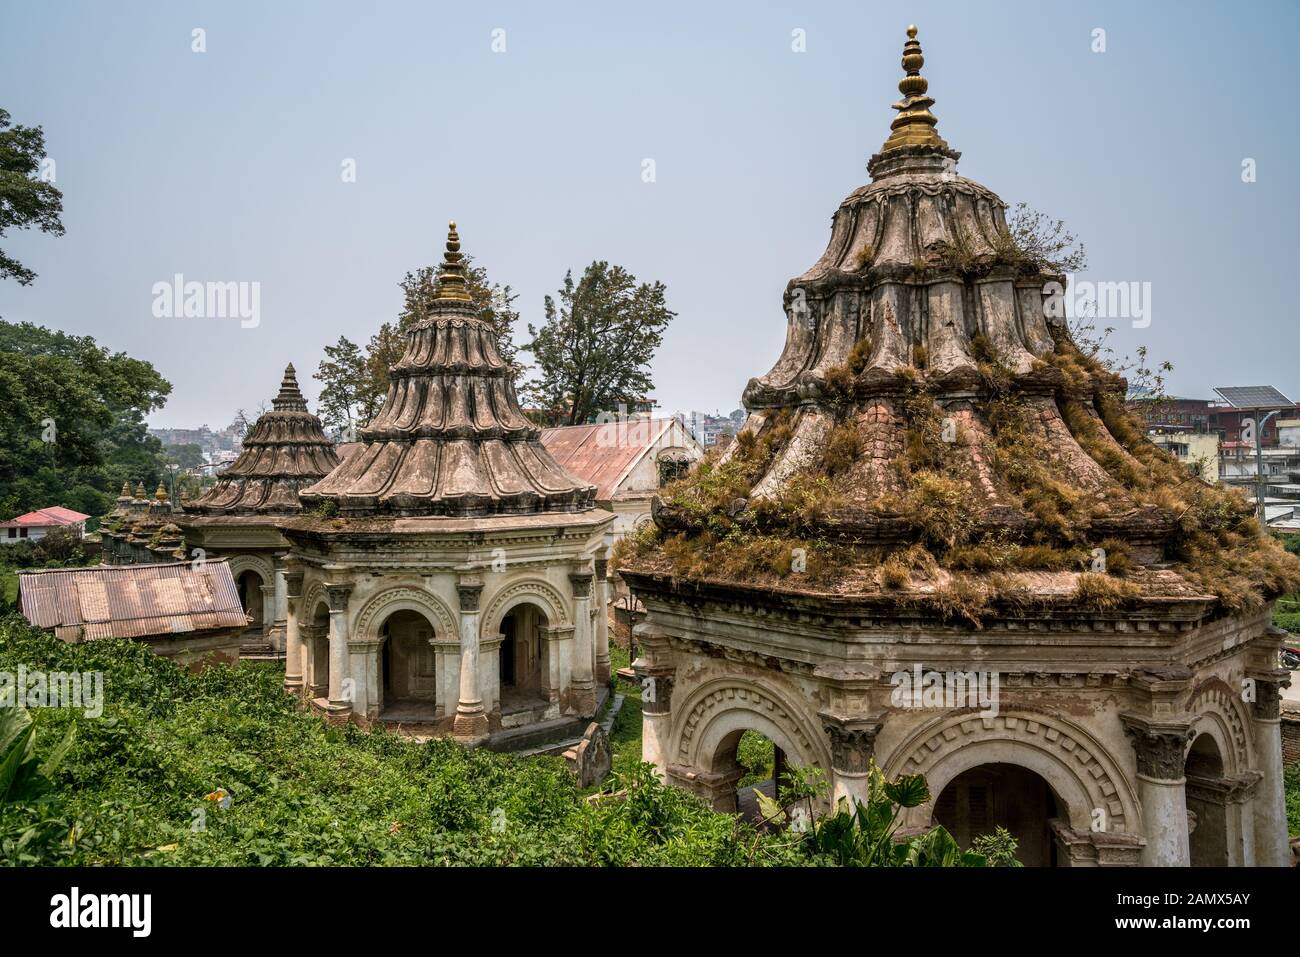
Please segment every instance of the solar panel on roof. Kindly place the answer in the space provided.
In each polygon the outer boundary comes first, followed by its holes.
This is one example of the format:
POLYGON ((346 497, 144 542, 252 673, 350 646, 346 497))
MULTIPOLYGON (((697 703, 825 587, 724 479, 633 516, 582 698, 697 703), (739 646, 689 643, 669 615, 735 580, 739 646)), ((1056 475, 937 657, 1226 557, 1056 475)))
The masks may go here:
POLYGON ((1214 390, 1222 399, 1232 406, 1239 409, 1274 409, 1294 407, 1294 403, 1273 386, 1218 387, 1214 390))

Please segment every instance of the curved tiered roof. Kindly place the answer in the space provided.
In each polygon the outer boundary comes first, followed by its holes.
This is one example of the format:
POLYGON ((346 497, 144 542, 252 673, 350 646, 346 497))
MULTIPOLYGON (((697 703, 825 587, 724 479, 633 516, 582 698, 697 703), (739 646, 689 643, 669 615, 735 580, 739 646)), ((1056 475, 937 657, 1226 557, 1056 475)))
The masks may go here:
POLYGON ((824 580, 839 592, 868 592, 929 575, 932 581, 967 572, 1085 573, 1079 588, 1118 602, 1144 593, 1213 591, 1228 602, 1256 601, 1296 574, 1295 563, 1261 538, 1244 504, 1196 479, 1149 443, 1124 406, 1126 382, 1078 349, 1054 307, 1065 286, 1053 265, 1016 244, 998 195, 955 172, 958 153, 938 136, 915 27, 909 28, 891 136, 868 164, 872 182, 850 193, 834 214, 829 246, 813 266, 786 286, 787 339, 775 367, 745 387, 746 426, 720 459, 708 461, 654 504, 658 539, 635 545, 632 567, 702 578, 736 576, 788 578, 792 546, 806 547, 809 577, 820 563, 824 580), (1171 571, 1173 565, 1192 573, 1193 588, 1171 571), (1110 567, 1092 557, 1102 547, 1110 567))
POLYGON ((297 381, 293 364, 288 364, 278 393, 272 402, 272 410, 261 416, 244 437, 241 455, 219 475, 217 483, 194 501, 185 503, 185 511, 204 515, 291 514, 300 511, 299 492, 330 472, 339 462, 332 442, 325 436, 319 419, 310 413, 297 381))
POLYGON ((406 352, 390 371, 390 387, 382 410, 359 434, 364 445, 329 475, 302 493, 304 504, 333 503, 341 516, 472 516, 585 510, 592 507, 595 490, 560 467, 539 441, 540 430, 525 417, 518 404, 509 367, 498 352, 495 329, 477 314, 469 295, 458 235, 452 222, 439 278, 438 293, 427 316, 410 328, 406 352))

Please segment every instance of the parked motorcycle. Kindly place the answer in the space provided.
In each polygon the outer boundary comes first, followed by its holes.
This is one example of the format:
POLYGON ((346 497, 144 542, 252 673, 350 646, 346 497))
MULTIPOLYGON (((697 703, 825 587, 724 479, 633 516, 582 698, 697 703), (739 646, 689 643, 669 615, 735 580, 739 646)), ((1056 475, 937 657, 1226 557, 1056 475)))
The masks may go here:
POLYGON ((1300 669, 1300 647, 1283 646, 1281 650, 1281 662, 1283 667, 1292 670, 1300 669))

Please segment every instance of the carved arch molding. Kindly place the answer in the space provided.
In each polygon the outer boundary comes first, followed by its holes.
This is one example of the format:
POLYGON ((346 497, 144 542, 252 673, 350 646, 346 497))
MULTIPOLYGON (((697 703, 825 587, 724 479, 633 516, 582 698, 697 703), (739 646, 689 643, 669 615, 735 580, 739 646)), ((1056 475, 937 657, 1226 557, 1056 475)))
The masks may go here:
POLYGON ((547 616, 549 627, 563 627, 571 624, 565 599, 555 587, 542 579, 525 579, 507 585, 493 595, 482 618, 482 634, 492 636, 500 632, 500 624, 506 613, 513 605, 525 601, 532 601, 540 607, 547 616))
POLYGON ((271 585, 275 583, 274 567, 270 561, 263 557, 246 554, 240 554, 227 557, 227 562, 232 578, 237 582, 240 575, 247 571, 254 571, 261 577, 263 585, 271 585))
POLYGON ((395 587, 380 592, 369 599, 358 614, 352 632, 353 636, 360 640, 373 640, 378 638, 379 629, 389 614, 402 610, 412 610, 423 614, 431 623, 437 637, 447 639, 457 637, 459 631, 455 617, 441 599, 427 591, 413 587, 395 587))
POLYGON ((819 726, 809 716, 801 715, 793 704, 787 703, 779 692, 756 682, 741 683, 734 680, 708 683, 688 694, 683 704, 684 714, 672 753, 679 765, 708 769, 715 755, 700 753, 701 747, 709 748, 710 729, 716 722, 731 717, 745 718, 755 716, 772 725, 785 739, 782 746, 792 746, 790 756, 797 764, 818 766, 829 772, 830 764, 828 745, 818 733, 819 726))
POLYGON ((1035 712, 1009 712, 990 717, 970 712, 932 721, 908 737, 883 764, 886 777, 915 773, 924 774, 931 790, 930 808, 950 781, 965 770, 989 763, 1009 763, 1024 767, 1042 776, 1067 806, 1071 827, 1088 831, 1095 809, 1105 810, 1105 831, 1116 833, 1141 833, 1137 799, 1114 757, 1086 731, 1062 719, 1035 712))

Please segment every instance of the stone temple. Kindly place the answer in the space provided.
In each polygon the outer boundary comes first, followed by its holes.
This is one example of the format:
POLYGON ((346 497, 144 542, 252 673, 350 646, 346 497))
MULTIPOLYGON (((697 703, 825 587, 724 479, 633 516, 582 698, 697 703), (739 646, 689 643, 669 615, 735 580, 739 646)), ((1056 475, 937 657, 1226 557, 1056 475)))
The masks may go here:
POLYGON ((1054 304, 1065 278, 1008 227, 1005 204, 991 190, 956 174, 958 155, 938 134, 914 26, 903 49, 901 96, 887 141, 868 164, 871 182, 851 193, 834 213, 828 249, 786 292, 787 340, 777 364, 743 391, 748 420, 736 442, 659 496, 654 525, 618 549, 618 569, 648 612, 635 633, 645 696, 643 754, 666 779, 727 810, 736 809, 739 738, 752 729, 774 742, 778 766, 818 767, 830 783, 828 799, 863 795, 871 762, 886 774, 924 773, 932 800, 908 813, 909 828, 943 823, 963 845, 1001 824, 1017 836, 1021 861, 1043 865, 1288 865, 1279 730, 1279 634, 1270 627, 1271 599, 1297 582, 1296 562, 1261 533, 1247 504, 1190 476, 1147 442, 1124 408, 1126 383, 1078 348, 1054 304))
POLYGON ((183 531, 189 558, 227 558, 244 607, 252 619, 251 632, 262 636, 271 651, 284 652, 287 609, 283 560, 289 546, 276 523, 301 511, 299 492, 332 471, 339 462, 333 443, 327 438, 317 417, 309 412, 292 364, 288 365, 270 411, 262 414, 245 435, 240 456, 218 476, 218 481, 194 501, 187 501, 175 521, 183 531))
POLYGON ((304 512, 279 524, 292 549, 287 559, 286 685, 332 719, 393 722, 470 742, 510 748, 585 728, 609 682, 606 561, 614 515, 594 506, 595 489, 561 469, 539 441, 540 430, 523 415, 490 323, 479 317, 468 293, 459 237, 452 223, 431 312, 410 329, 405 355, 390 369, 390 387, 382 410, 359 434, 362 445, 327 475, 299 493, 304 512))

